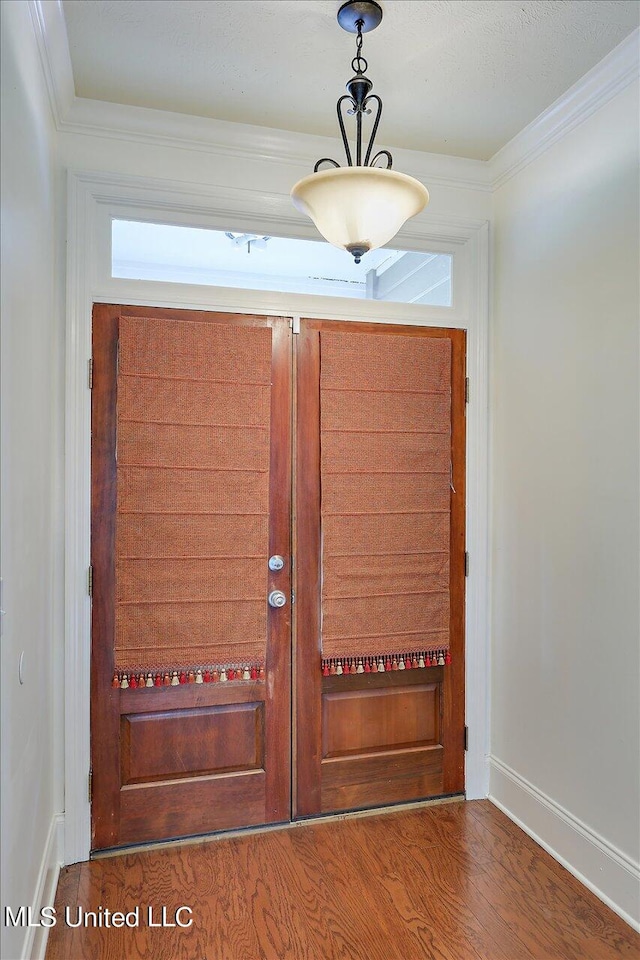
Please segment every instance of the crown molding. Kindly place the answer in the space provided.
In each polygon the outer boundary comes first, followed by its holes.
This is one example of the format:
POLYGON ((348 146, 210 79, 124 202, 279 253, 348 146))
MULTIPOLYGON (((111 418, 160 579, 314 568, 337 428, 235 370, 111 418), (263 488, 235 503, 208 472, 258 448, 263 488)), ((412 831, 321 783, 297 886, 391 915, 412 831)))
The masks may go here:
POLYGON ((493 156, 488 163, 492 188, 497 189, 608 102, 638 77, 640 65, 640 29, 636 29, 587 73, 493 156))
MULTIPOLYGON (((332 154, 339 142, 331 138, 76 97, 62 0, 28 0, 31 15, 56 128, 63 133, 100 137, 292 166, 304 172, 312 168, 318 157, 332 154)), ((491 192, 497 189, 610 100, 639 76, 640 29, 636 29, 600 62, 487 161, 409 150, 394 150, 400 169, 417 178, 442 187, 491 192)))
MULTIPOLYGON (((337 139, 140 107, 79 98, 75 98, 61 118, 57 128, 62 132, 98 136, 200 152, 227 157, 257 160, 300 168, 305 173, 312 169, 318 157, 330 155, 340 149, 337 139)), ((491 191, 485 162, 466 158, 394 148, 394 158, 399 168, 410 175, 442 186, 491 191)))
POLYGON ((75 91, 66 24, 62 7, 62 0, 28 0, 28 5, 39 53, 53 118, 57 129, 59 129, 63 118, 70 108, 75 98, 75 91))

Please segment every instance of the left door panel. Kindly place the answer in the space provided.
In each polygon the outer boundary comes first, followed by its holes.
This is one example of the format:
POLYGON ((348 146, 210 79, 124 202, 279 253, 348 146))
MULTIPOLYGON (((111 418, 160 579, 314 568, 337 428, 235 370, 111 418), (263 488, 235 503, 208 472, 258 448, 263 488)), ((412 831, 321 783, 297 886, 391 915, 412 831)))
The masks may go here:
POLYGON ((92 850, 287 820, 290 816, 290 628, 291 331, 285 318, 95 304, 93 314, 92 471, 92 674, 91 678, 92 850), (284 593, 285 606, 271 608, 267 599, 273 589, 284 593), (279 570, 268 568, 272 555, 284 558, 279 570))

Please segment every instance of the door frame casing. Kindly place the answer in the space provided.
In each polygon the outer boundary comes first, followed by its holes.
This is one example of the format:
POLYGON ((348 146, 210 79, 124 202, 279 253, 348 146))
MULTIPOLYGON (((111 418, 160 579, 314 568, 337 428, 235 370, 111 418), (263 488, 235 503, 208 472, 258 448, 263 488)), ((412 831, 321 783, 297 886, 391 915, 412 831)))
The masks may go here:
POLYGON ((90 852, 90 805, 87 787, 90 764, 90 646, 91 604, 86 584, 90 559, 90 391, 88 387, 88 362, 91 356, 91 314, 94 301, 229 312, 315 317, 329 319, 456 327, 467 329, 467 370, 471 383, 471 401, 467 411, 467 549, 472 559, 466 599, 466 722, 471 732, 464 766, 467 798, 486 797, 488 790, 489 719, 489 684, 488 593, 489 571, 488 476, 488 221, 454 219, 414 221, 398 235, 396 246, 406 249, 454 253, 454 307, 434 308, 414 305, 145 281, 118 280, 110 278, 110 225, 112 217, 222 229, 242 229, 305 239, 318 239, 313 227, 292 214, 289 197, 217 188, 143 178, 69 171, 68 178, 68 219, 65 430, 65 643, 64 647, 65 709, 65 864, 87 860, 90 852))

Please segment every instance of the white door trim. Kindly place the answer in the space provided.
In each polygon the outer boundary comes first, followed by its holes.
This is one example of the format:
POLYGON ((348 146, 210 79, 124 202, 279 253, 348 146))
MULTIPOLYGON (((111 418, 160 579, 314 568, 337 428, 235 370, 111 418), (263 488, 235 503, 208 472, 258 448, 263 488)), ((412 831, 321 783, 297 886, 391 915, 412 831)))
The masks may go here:
POLYGON ((487 221, 435 218, 400 232, 396 245, 407 249, 452 251, 454 258, 454 306, 446 309, 360 300, 249 291, 147 281, 113 280, 110 275, 110 223, 113 216, 219 229, 248 230, 300 238, 318 239, 313 227, 293 213, 288 197, 257 191, 71 171, 68 176, 68 260, 67 269, 65 481, 65 864, 86 860, 90 851, 90 807, 87 788, 90 756, 90 600, 87 590, 87 574, 90 561, 90 393, 88 385, 88 361, 91 355, 91 310, 94 301, 281 315, 461 327, 468 329, 467 370, 471 383, 471 401, 467 411, 467 546, 471 560, 466 612, 466 722, 470 730, 466 766, 466 797, 481 798, 488 794, 489 714, 488 580, 488 226, 487 221))

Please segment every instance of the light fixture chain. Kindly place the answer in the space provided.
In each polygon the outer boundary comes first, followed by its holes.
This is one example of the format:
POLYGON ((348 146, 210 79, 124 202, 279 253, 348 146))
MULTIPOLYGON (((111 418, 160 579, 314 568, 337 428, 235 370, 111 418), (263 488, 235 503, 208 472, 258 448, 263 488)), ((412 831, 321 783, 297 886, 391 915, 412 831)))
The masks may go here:
POLYGON ((368 64, 366 60, 362 55, 363 38, 362 29, 364 25, 364 21, 360 19, 356 24, 357 28, 356 49, 356 55, 352 61, 352 69, 359 75, 363 75, 368 68, 368 64))
MULTIPOLYGON (((382 101, 380 97, 370 93, 374 83, 365 75, 368 68, 367 60, 362 56, 363 40, 363 30, 366 25, 364 20, 360 18, 353 23, 356 29, 356 55, 350 63, 355 74, 347 84, 348 95, 344 95, 338 99, 336 106, 339 126, 348 167, 354 166, 353 158, 346 131, 343 115, 343 106, 348 103, 351 107, 346 111, 351 117, 355 115, 356 127, 355 160, 356 166, 373 166, 378 159, 382 158, 386 159, 386 168, 391 170, 392 162, 391 154, 386 150, 378 151, 371 161, 376 136, 382 112, 382 101), (370 105, 373 101, 376 105, 376 111, 369 140, 363 157, 363 116, 372 113, 370 105)), ((314 172, 318 171, 323 164, 330 164, 335 167, 341 166, 332 158, 323 158, 315 163, 314 172)))

